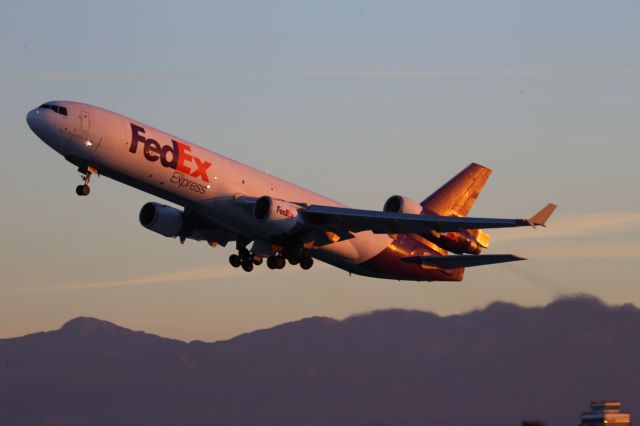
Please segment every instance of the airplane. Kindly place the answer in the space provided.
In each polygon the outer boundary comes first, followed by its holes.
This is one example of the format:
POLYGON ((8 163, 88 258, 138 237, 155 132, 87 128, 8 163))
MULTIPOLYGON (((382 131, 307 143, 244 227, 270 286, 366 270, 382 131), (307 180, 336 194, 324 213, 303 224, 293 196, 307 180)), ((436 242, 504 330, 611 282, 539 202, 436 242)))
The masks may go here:
POLYGON ((283 269, 287 263, 309 270, 316 259, 354 274, 375 278, 417 281, 462 281, 466 267, 525 260, 512 254, 479 254, 489 246, 490 236, 482 229, 544 225, 557 206, 549 204, 527 219, 474 218, 467 216, 492 171, 478 164, 472 163, 420 203, 402 195, 394 195, 387 199, 381 211, 353 209, 325 197, 125 116, 88 104, 69 101, 49 101, 28 112, 26 118, 29 127, 40 139, 78 168, 84 182, 76 188, 76 195, 87 196, 92 175, 103 175, 178 205, 179 208, 155 202, 144 203, 139 213, 139 222, 143 227, 166 237, 206 242, 213 247, 235 242, 236 252, 229 256, 229 264, 250 272, 265 259, 269 269, 283 269))

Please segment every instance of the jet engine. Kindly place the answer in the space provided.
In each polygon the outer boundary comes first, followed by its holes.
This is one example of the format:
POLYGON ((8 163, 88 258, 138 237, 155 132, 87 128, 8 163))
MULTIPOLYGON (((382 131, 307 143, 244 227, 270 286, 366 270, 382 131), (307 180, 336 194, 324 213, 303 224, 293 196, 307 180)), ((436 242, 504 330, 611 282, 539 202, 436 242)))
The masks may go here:
POLYGON ((281 200, 273 198, 269 196, 262 196, 256 200, 253 210, 253 214, 254 218, 263 223, 266 231, 273 236, 278 235, 291 234, 297 230, 302 223, 302 219, 299 215, 299 211, 300 206, 281 200))
POLYGON ((184 213, 175 208, 157 203, 149 202, 142 207, 139 214, 139 220, 141 225, 150 230, 167 237, 175 237, 179 236, 185 225, 184 213))
MULTIPOLYGON (((478 254, 489 245, 489 235, 481 230, 469 230, 461 229, 457 232, 453 232, 439 233, 435 231, 420 235, 447 251, 459 254, 478 254)), ((399 195, 393 195, 384 204, 383 211, 407 214, 422 214, 423 208, 421 205, 407 197, 399 195)))
POLYGON ((420 214, 423 209, 421 205, 407 197, 399 195, 394 195, 387 199, 384 205, 383 210, 385 212, 391 212, 407 214, 420 214))

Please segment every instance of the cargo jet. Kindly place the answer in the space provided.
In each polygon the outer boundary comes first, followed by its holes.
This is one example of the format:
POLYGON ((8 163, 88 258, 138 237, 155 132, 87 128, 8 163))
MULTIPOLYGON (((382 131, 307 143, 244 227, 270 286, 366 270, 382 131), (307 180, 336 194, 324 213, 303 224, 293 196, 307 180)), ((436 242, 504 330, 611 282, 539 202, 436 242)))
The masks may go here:
POLYGON ((489 235, 481 229, 544 225, 556 206, 550 203, 529 219, 503 219, 466 217, 492 171, 472 163, 420 203, 401 195, 390 196, 380 211, 353 209, 279 178, 253 168, 132 119, 88 104, 66 101, 50 101, 27 113, 27 124, 39 138, 78 168, 84 182, 75 189, 79 196, 88 196, 91 175, 103 175, 173 203, 179 208, 153 202, 146 203, 140 210, 139 219, 142 226, 165 237, 203 241, 214 247, 235 242, 236 252, 229 257, 230 264, 248 272, 265 260, 269 269, 283 269, 287 263, 309 270, 316 259, 355 274, 386 279, 421 281, 462 281, 465 267, 524 260, 512 254, 480 254, 489 244, 489 235))

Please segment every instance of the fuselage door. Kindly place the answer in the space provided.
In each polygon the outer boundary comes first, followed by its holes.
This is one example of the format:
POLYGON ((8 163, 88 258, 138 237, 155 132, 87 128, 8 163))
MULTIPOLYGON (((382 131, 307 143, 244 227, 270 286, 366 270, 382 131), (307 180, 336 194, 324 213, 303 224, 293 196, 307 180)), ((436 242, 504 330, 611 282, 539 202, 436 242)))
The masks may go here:
POLYGON ((81 129, 85 132, 89 130, 90 126, 90 116, 89 112, 85 111, 81 111, 81 129))

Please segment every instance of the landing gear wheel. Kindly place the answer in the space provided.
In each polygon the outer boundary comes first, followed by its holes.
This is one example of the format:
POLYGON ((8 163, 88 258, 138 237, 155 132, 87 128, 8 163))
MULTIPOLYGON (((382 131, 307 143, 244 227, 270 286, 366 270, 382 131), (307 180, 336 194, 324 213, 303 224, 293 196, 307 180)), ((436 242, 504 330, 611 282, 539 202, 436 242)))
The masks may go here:
POLYGON ((76 188, 76 194, 80 196, 85 196, 89 195, 90 191, 90 187, 86 184, 84 185, 78 185, 76 188))
POLYGON ((272 270, 277 268, 276 263, 276 257, 274 256, 269 256, 267 259, 267 267, 272 270))
POLYGON ((311 268, 313 265, 313 258, 309 257, 303 257, 300 262, 300 266, 303 270, 307 270, 311 268))
POLYGON ((80 196, 85 196, 89 195, 90 191, 89 185, 92 173, 97 173, 97 169, 93 167, 89 166, 86 168, 79 168, 78 170, 81 174, 82 179, 84 184, 76 187, 76 194, 80 196))
POLYGON ((291 265, 296 265, 300 263, 301 257, 298 255, 293 255, 289 257, 288 256, 288 260, 291 265))
POLYGON ((277 269, 283 269, 286 265, 286 259, 282 256, 277 256, 275 259, 275 265, 277 269))
POLYGON ((263 258, 259 256, 253 256, 252 259, 253 264, 257 266, 262 264, 263 262, 263 258))
POLYGON ((237 254, 233 254, 229 256, 229 263, 235 268, 239 267, 242 263, 240 256, 237 255, 237 254))
POLYGON ((247 272, 251 272, 253 269, 253 265, 254 267, 252 260, 249 258, 245 258, 244 260, 243 258, 241 265, 243 270, 247 272))

